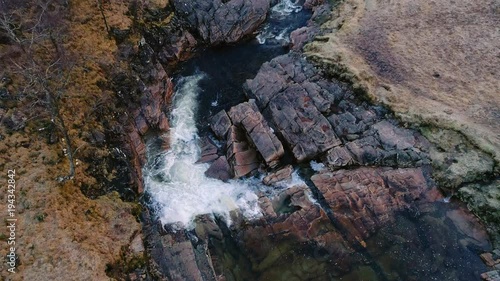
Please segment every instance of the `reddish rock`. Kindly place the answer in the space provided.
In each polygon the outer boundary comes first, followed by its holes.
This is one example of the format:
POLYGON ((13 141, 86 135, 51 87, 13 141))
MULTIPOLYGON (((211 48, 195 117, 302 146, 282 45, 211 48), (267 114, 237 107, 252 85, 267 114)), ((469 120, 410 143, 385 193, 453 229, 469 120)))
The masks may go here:
POLYGON ((257 157, 257 153, 255 149, 249 145, 246 139, 245 133, 240 129, 235 126, 231 126, 227 135, 227 139, 228 147, 226 152, 227 158, 233 170, 234 174, 236 178, 242 177, 247 175, 258 169, 259 165, 259 161, 257 157))
POLYGON ((326 161, 327 165, 334 169, 353 165, 355 161, 352 156, 352 155, 349 151, 345 146, 338 146, 328 151, 326 158, 326 161))
POLYGON ((420 168, 408 169, 366 168, 359 168, 354 170, 343 170, 336 172, 326 172, 315 175, 311 178, 314 184, 323 195, 327 203, 333 211, 333 215, 352 236, 358 239, 366 239, 378 228, 394 220, 395 212, 408 208, 427 188, 427 184, 420 168))
POLYGON ((209 168, 205 171, 205 175, 208 177, 218 179, 224 181, 226 181, 234 177, 233 176, 232 170, 225 156, 221 156, 213 162, 209 168))
POLYGON ((284 149, 281 143, 262 116, 257 107, 253 99, 248 102, 241 103, 231 108, 228 114, 233 124, 240 126, 245 130, 249 140, 256 148, 266 163, 268 165, 272 167, 276 165, 284 153, 284 149))
POLYGON ((271 117, 271 121, 281 134, 299 162, 313 158, 319 154, 341 144, 332 127, 324 115, 329 112, 334 100, 331 89, 323 85, 325 81, 318 81, 319 78, 311 65, 307 64, 304 60, 290 55, 274 58, 271 62, 263 64, 255 78, 246 82, 245 87, 250 98, 255 98, 259 107, 263 110, 264 115, 271 117))
POLYGON ((149 127, 144 117, 140 112, 137 112, 133 115, 137 115, 136 116, 134 120, 134 124, 137 130, 137 131, 140 135, 144 135, 149 129, 149 127))
POLYGON ((492 271, 491 271, 481 274, 481 278, 485 281, 500 281, 500 270, 494 270, 492 271))
POLYGON ((201 152, 200 155, 200 159, 195 163, 205 163, 210 162, 218 158, 220 156, 217 154, 218 150, 214 143, 208 138, 204 138, 200 140, 199 144, 201 152))
POLYGON ((293 172, 293 168, 291 165, 287 165, 287 166, 276 171, 264 177, 263 182, 266 185, 271 185, 280 181, 287 180, 285 179, 290 179, 293 172))
POLYGON ((290 41, 291 49, 296 51, 300 51, 305 44, 311 42, 315 37, 319 31, 320 30, 316 27, 306 26, 308 27, 302 27, 291 32, 290 37, 290 41))

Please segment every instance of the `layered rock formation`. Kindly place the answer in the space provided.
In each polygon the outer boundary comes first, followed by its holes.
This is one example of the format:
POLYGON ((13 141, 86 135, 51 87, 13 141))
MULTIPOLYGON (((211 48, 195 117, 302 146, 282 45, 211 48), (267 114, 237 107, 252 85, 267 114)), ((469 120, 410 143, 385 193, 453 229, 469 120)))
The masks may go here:
POLYGON ((172 3, 176 13, 184 20, 189 28, 195 32, 206 43, 213 45, 217 45, 223 43, 233 43, 256 30, 259 25, 266 19, 267 13, 270 8, 270 0, 253 0, 249 1, 239 0, 221 1, 223 0, 198 1, 174 0, 172 3))
POLYGON ((327 164, 333 168, 338 168, 353 165, 376 165, 406 167, 417 166, 427 163, 425 153, 429 148, 429 143, 422 137, 413 131, 395 126, 394 121, 386 120, 386 112, 383 108, 357 102, 351 90, 341 83, 329 81, 321 77, 321 72, 312 65, 296 55, 290 54, 275 58, 270 62, 264 64, 254 79, 247 81, 245 87, 249 97, 254 98, 265 116, 269 116, 272 124, 288 146, 299 163, 326 153, 327 164))

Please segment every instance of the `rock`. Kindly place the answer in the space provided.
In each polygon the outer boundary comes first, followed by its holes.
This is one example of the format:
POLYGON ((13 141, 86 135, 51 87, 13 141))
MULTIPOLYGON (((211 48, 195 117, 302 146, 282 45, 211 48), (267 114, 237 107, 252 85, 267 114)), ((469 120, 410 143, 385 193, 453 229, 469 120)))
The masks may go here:
POLYGON ((106 137, 105 135, 102 131, 95 129, 91 131, 91 142, 94 144, 99 145, 103 145, 106 141, 106 137))
POLYGON ((355 164, 355 160, 354 160, 352 155, 348 149, 344 146, 338 146, 328 151, 326 158, 326 161, 327 165, 334 169, 353 165, 355 164))
POLYGON ((233 124, 240 126, 245 130, 249 140, 256 148, 268 166, 273 167, 278 164, 279 159, 284 155, 284 148, 279 140, 275 135, 264 119, 253 100, 247 102, 241 103, 231 108, 228 114, 233 124))
POLYGON ((489 183, 484 183, 468 184, 462 187, 458 191, 458 197, 462 200, 467 203, 468 208, 484 222, 488 226, 488 230, 493 244, 495 247, 500 248, 500 180, 497 179, 489 183))
POLYGON ((306 0, 304 4, 304 8, 308 9, 312 9, 316 7, 324 4, 325 2, 325 0, 306 0))
POLYGON ((487 252, 489 253, 484 253, 480 255, 481 258, 485 264, 489 267, 494 267, 495 265, 500 264, 500 257, 496 257, 497 259, 494 258, 494 253, 491 253, 487 252))
POLYGON ((486 281, 500 281, 500 270, 494 270, 492 271, 491 271, 481 274, 481 278, 486 281))
POLYGON ((217 154, 218 150, 216 146, 209 138, 205 137, 204 139, 203 137, 199 143, 199 146, 201 151, 200 158, 196 163, 205 163, 210 162, 218 158, 220 156, 217 154))
POLYGON ((219 0, 201 1, 173 0, 172 4, 175 10, 175 14, 184 20, 189 29, 195 30, 198 36, 206 43, 213 45, 217 45, 223 43, 233 43, 255 31, 261 23, 265 20, 267 13, 270 8, 270 0, 233 0, 225 1, 219 0))
POLYGON ((494 161, 490 155, 480 150, 475 146, 471 144, 469 140, 459 133, 454 131, 428 127, 423 127, 421 130, 422 134, 433 144, 429 151, 429 155, 432 161, 432 166, 434 167, 433 176, 438 183, 442 188, 455 189, 463 184, 485 179, 488 175, 492 175, 495 166, 494 161))
POLYGON ((402 150, 411 148, 415 147, 416 142, 416 138, 414 137, 412 132, 406 129, 399 128, 390 123, 386 120, 383 120, 372 126, 377 132, 378 138, 384 149, 388 150, 393 149, 402 150))
POLYGON ((134 124, 139 134, 144 135, 148 132, 149 128, 149 126, 146 121, 146 120, 142 114, 139 113, 141 112, 137 112, 136 114, 135 112, 136 117, 134 120, 134 124))
POLYGON ((146 243, 146 253, 150 258, 148 264, 148 270, 154 280, 191 280, 195 281, 212 280, 216 280, 212 271, 212 278, 208 279, 203 278, 203 275, 198 264, 197 255, 194 254, 196 250, 193 246, 192 242, 187 238, 186 230, 182 229, 174 231, 168 231, 169 227, 159 225, 161 222, 153 223, 151 216, 147 210, 144 215, 144 232, 146 243), (166 229, 161 231, 159 229, 166 229))
POLYGON ((212 130, 219 139, 225 139, 227 133, 229 129, 232 124, 230 119, 225 110, 222 110, 210 119, 210 125, 212 130))
MULTIPOLYGON (((274 267, 281 268, 277 271, 281 276, 286 270, 290 270, 289 274, 294 274, 300 280, 307 280, 307 271, 300 266, 295 269, 285 269, 280 267, 284 257, 294 257, 298 264, 304 264, 308 261, 318 265, 328 259, 328 269, 321 270, 313 269, 314 274, 319 274, 319 280, 328 280, 327 272, 346 273, 355 259, 354 251, 335 228, 333 228, 327 215, 320 207, 309 200, 310 196, 307 186, 296 186, 285 190, 272 200, 272 211, 268 210, 265 217, 258 223, 253 223, 241 228, 232 228, 232 235, 237 241, 241 251, 246 253, 253 270, 262 273, 261 280, 275 280, 276 275, 271 275, 274 267), (314 253, 310 252, 312 246, 317 247, 314 253)), ((289 263, 286 268, 290 268, 289 263)))
POLYGON ((285 55, 276 58, 262 66, 255 78, 246 82, 245 87, 250 98, 255 98, 259 107, 265 116, 270 116, 272 122, 286 141, 298 162, 310 159, 327 150, 341 144, 334 132, 332 127, 323 114, 327 114, 335 99, 335 92, 326 87, 327 82, 323 80, 318 81, 318 74, 313 67, 302 59, 289 55, 285 55))
POLYGON ((228 146, 226 154, 229 162, 233 170, 235 178, 239 178, 248 175, 254 171, 258 169, 260 162, 257 157, 257 151, 249 145, 246 139, 245 133, 240 129, 235 126, 231 126, 227 135, 227 142, 228 146))
POLYGON ((1 121, 2 121, 2 123, 6 128, 10 130, 17 131, 24 129, 26 127, 26 123, 28 119, 25 114, 18 110, 14 110, 10 115, 6 114, 1 121))
POLYGON ((225 156, 221 156, 215 160, 207 170, 205 173, 206 176, 212 178, 218 179, 224 181, 226 181, 234 177, 233 176, 232 170, 225 156))
POLYGON ((265 177, 264 176, 263 183, 266 185, 271 185, 278 182, 285 180, 290 179, 293 172, 293 168, 291 165, 287 165, 287 166, 269 174, 265 177))
POLYGON ((302 27, 291 32, 290 37, 290 41, 291 49, 295 51, 297 51, 301 50, 303 46, 307 43, 311 42, 314 38, 319 32, 319 28, 315 27, 308 26, 306 27, 302 27))
POLYGON ((359 168, 354 170, 342 170, 335 172, 325 172, 315 175, 311 179, 315 185, 324 197, 328 206, 332 209, 334 217, 351 236, 359 240, 368 238, 377 229, 393 221, 397 211, 403 210, 411 207, 416 199, 428 188, 421 169, 417 168, 407 169, 367 168, 359 168))

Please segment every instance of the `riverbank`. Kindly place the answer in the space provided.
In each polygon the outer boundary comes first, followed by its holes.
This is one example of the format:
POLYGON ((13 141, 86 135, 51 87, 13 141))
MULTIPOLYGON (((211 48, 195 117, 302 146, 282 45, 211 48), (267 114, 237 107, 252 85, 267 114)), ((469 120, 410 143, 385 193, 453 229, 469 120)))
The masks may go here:
POLYGON ((500 152, 500 72, 498 52, 500 45, 500 35, 498 31, 500 6, 494 1, 452 1, 421 3, 410 1, 400 2, 396 5, 376 0, 367 1, 350 0, 339 2, 330 20, 322 25, 323 34, 305 48, 306 55, 333 76, 352 83, 361 95, 367 95, 371 100, 387 105, 403 123, 422 132, 437 148, 429 152, 435 170, 434 176, 440 187, 450 194, 459 194, 476 214, 489 223, 490 231, 498 245, 499 213, 494 211, 500 205, 498 180, 500 152), (470 188, 466 186, 476 182, 484 182, 484 188, 470 188))

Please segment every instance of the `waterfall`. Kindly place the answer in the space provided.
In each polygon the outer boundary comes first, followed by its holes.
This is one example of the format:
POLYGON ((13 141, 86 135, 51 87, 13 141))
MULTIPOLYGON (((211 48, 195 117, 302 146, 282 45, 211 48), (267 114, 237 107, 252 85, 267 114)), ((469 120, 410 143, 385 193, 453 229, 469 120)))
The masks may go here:
POLYGON ((199 83, 205 75, 195 75, 180 79, 173 101, 174 107, 171 116, 170 149, 153 156, 154 160, 147 165, 144 170, 144 179, 146 191, 151 197, 153 206, 159 218, 163 224, 179 224, 183 227, 190 228, 193 220, 198 215, 215 213, 226 219, 227 224, 231 224, 229 213, 233 210, 240 210, 243 215, 248 218, 255 218, 261 215, 260 209, 257 202, 258 197, 249 183, 234 180, 226 183, 218 180, 206 177, 204 173, 208 167, 208 164, 195 164, 201 154, 198 145, 198 132, 196 127, 195 116, 198 104, 197 97, 200 92, 199 83))

